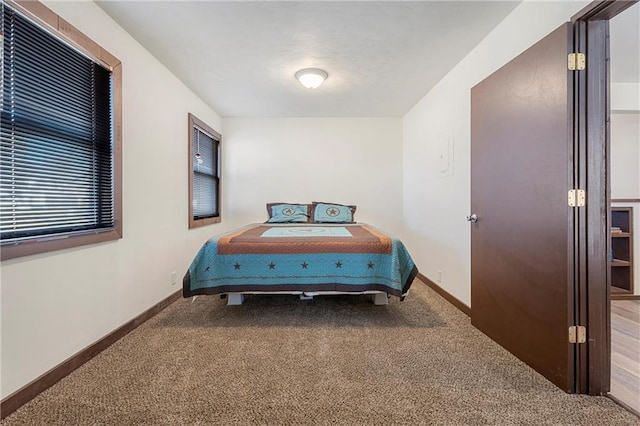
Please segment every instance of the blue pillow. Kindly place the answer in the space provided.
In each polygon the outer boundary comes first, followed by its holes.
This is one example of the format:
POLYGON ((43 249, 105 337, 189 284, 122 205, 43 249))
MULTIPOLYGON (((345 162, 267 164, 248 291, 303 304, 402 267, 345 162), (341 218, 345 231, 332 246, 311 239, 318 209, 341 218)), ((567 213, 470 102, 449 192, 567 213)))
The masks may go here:
POLYGON ((309 221, 309 206, 305 204, 271 203, 267 204, 267 208, 269 215, 269 220, 266 222, 273 223, 305 223, 309 221))
POLYGON ((312 216, 313 222, 324 223, 354 223, 354 214, 356 210, 356 206, 331 203, 313 202, 312 209, 312 216))

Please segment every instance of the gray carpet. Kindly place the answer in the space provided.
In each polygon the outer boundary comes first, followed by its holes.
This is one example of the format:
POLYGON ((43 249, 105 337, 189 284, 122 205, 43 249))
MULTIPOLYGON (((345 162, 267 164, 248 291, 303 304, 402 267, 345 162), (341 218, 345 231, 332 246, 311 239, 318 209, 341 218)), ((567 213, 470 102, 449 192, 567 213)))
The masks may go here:
POLYGON ((389 306, 375 306, 363 297, 327 297, 303 302, 292 296, 249 296, 243 306, 228 307, 215 296, 199 297, 194 301, 181 299, 3 421, 1 425, 197 425, 220 424, 312 425, 430 424, 445 425, 552 425, 640 425, 640 420, 605 397, 580 396, 565 394, 471 326, 469 319, 418 280, 405 303, 394 298, 389 306))

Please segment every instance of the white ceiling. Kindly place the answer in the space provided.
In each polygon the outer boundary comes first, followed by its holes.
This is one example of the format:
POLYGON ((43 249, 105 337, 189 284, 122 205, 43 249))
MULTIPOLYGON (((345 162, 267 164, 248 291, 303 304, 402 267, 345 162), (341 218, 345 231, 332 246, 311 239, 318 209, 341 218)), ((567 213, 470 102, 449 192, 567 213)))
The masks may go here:
POLYGON ((517 1, 471 1, 372 2, 312 1, 292 2, 148 1, 97 1, 98 5, 209 105, 222 116, 286 116, 290 117, 347 116, 403 116, 456 64, 517 6, 517 1), (295 71, 308 67, 323 68, 330 76, 320 88, 313 90, 304 88, 294 78, 295 71))

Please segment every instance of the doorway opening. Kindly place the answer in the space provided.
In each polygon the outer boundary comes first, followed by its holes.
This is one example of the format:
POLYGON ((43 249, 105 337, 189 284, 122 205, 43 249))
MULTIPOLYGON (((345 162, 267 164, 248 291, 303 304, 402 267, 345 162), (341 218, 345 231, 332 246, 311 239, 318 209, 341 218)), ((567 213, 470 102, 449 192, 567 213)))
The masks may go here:
POLYGON ((640 92, 640 2, 609 19, 610 64, 610 101, 611 105, 610 128, 610 157, 609 162, 611 181, 611 267, 610 271, 611 301, 611 377, 610 396, 640 414, 640 268, 637 263, 640 252, 640 103, 638 99, 640 92))
MULTIPOLYGON (((617 300, 623 297, 633 299, 640 285, 634 271, 634 247, 637 243, 633 224, 639 230, 637 214, 640 210, 640 127, 637 122, 640 115, 640 80, 638 34, 640 4, 635 1, 604 1, 592 3, 572 18, 575 28, 576 50, 587 54, 586 71, 577 75, 576 145, 579 152, 577 182, 588 193, 586 208, 580 213, 578 235, 580 249, 577 261, 580 276, 584 278, 576 304, 580 307, 581 315, 580 321, 588 325, 588 344, 579 350, 579 361, 582 365, 580 392, 609 395, 620 402, 616 380, 620 376, 616 361, 624 360, 625 370, 636 370, 640 379, 640 352, 626 346, 632 334, 640 340, 640 320, 634 325, 618 315, 617 300)), ((640 308, 630 306, 630 317, 640 319, 640 308)), ((629 401, 640 401, 640 380, 633 395, 629 401)), ((639 408, 623 403, 637 413, 639 408)))

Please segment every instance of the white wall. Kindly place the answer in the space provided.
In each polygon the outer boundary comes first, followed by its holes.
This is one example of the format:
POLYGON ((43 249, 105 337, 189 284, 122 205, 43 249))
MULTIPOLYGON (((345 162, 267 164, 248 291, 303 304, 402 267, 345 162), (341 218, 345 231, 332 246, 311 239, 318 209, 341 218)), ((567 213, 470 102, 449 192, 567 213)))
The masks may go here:
POLYGON ((628 83, 612 82, 610 86, 611 90, 610 98, 611 100, 611 109, 612 113, 636 112, 640 111, 640 83, 628 83))
POLYGON ((611 198, 616 199, 640 199, 640 110, 633 113, 611 113, 611 144, 610 148, 611 160, 611 198))
POLYGON ((214 232, 224 227, 224 223, 188 232, 187 157, 187 113, 191 112, 218 130, 222 130, 220 117, 189 90, 92 2, 45 2, 48 6, 122 61, 123 65, 123 167, 124 239, 117 241, 2 262, 1 271, 1 398, 5 397, 35 378, 141 313, 180 288, 181 279, 198 247, 214 232), (174 288, 170 284, 170 271, 177 271, 179 282, 174 288))
POLYGON ((356 220, 370 223, 397 235, 402 231, 402 127, 400 118, 231 118, 224 120, 224 166, 225 192, 223 200, 226 208, 225 215, 234 225, 265 221, 267 217, 265 203, 277 201, 306 203, 313 201, 323 201, 357 205, 356 220))
POLYGON ((433 281, 437 281, 437 270, 442 270, 442 287, 465 304, 470 305, 470 228, 464 217, 470 213, 470 89, 500 67, 565 22, 589 2, 583 1, 559 2, 533 2, 523 2, 449 73, 403 118, 404 218, 405 232, 402 236, 421 272, 433 281), (443 176, 437 167, 438 147, 445 137, 453 140, 453 170, 443 176))

